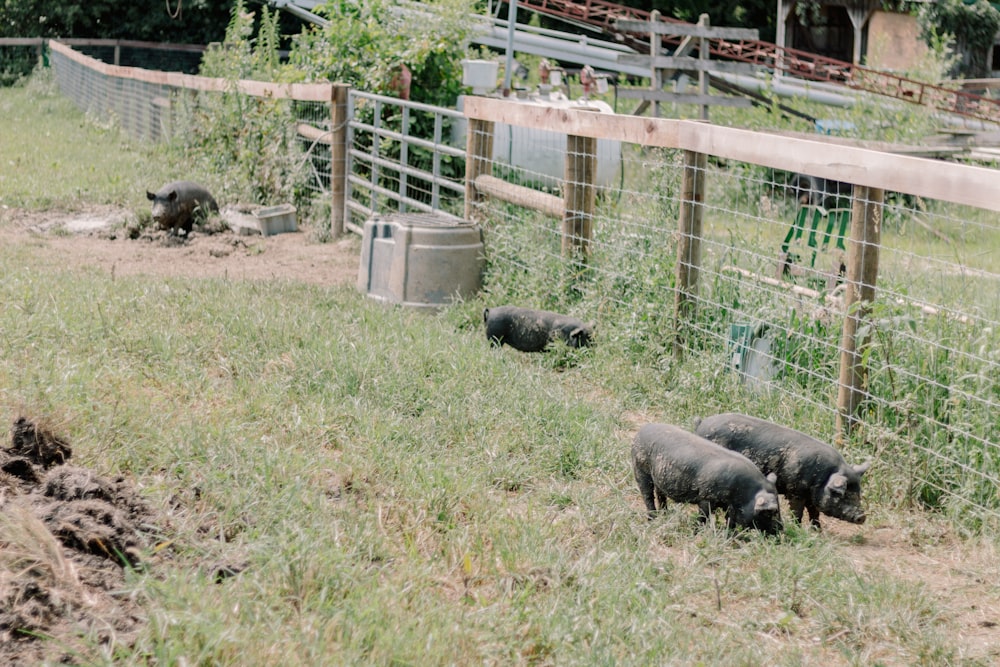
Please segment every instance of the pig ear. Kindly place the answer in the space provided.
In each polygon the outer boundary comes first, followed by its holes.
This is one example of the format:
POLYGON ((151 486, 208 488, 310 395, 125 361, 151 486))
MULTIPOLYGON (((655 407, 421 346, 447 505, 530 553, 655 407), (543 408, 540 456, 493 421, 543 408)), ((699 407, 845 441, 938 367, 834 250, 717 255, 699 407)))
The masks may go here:
POLYGON ((175 201, 176 200, 178 195, 176 190, 174 190, 169 193, 168 198, 171 202, 175 201))
POLYGON ((872 462, 869 460, 865 462, 854 466, 854 472, 860 476, 864 474, 870 467, 872 462))
POLYGON ((755 512, 772 510, 777 509, 777 498, 773 494, 764 492, 758 494, 755 500, 754 509, 755 512))
POLYGON ((147 199, 151 201, 155 199, 155 194, 149 191, 146 191, 146 193, 147 199))
POLYGON ((840 495, 845 493, 848 481, 846 476, 840 473, 834 473, 830 478, 827 485, 831 492, 840 495))
POLYGON ((586 327, 577 327, 570 332, 570 338, 579 342, 579 341, 586 340, 587 336, 587 331, 586 327))

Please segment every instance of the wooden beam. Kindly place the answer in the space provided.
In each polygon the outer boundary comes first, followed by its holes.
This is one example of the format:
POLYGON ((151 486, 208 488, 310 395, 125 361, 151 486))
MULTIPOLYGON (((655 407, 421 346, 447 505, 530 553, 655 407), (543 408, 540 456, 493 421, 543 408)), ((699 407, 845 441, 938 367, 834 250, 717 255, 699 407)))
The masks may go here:
POLYGON ((564 214, 564 202, 562 198, 554 195, 538 191, 530 188, 509 183, 499 178, 485 174, 481 174, 475 179, 474 186, 479 195, 492 197, 510 203, 539 211, 555 218, 562 218, 564 214))
POLYGON ((465 189, 465 200, 464 219, 475 222, 479 213, 477 205, 485 196, 476 188, 476 183, 480 178, 491 174, 494 149, 494 141, 495 123, 487 120, 471 119, 467 126, 465 189))
POLYGON ((751 100, 743 97, 737 97, 704 95, 697 93, 677 93, 669 91, 662 91, 643 89, 619 89, 618 96, 622 99, 640 99, 648 101, 706 105, 746 108, 752 106, 751 100))
POLYGON ((818 135, 813 139, 785 137, 771 133, 719 126, 703 122, 583 112, 572 108, 557 109, 499 99, 467 96, 464 105, 465 116, 547 131, 559 130, 566 133, 650 146, 689 150, 727 159, 897 192, 901 192, 1000 212, 1000 171, 981 167, 930 160, 918 157, 898 155, 852 146, 837 145, 818 135))
POLYGON ((593 218, 596 199, 597 143, 596 138, 571 135, 567 137, 567 144, 564 174, 564 213, 562 221, 562 252, 564 256, 580 258, 585 258, 589 255, 593 229, 593 218))
POLYGON ((349 216, 346 203, 348 187, 348 156, 349 148, 347 127, 350 119, 349 114, 348 101, 350 88, 348 84, 333 84, 331 88, 330 111, 331 129, 328 141, 331 147, 330 157, 331 237, 335 239, 343 234, 345 223, 349 216))
POLYGON ((862 324, 868 320, 874 303, 878 271, 884 194, 881 190, 856 185, 853 195, 853 208, 845 279, 844 306, 846 313, 843 323, 839 375, 837 407, 837 427, 842 437, 846 437, 857 423, 856 413, 864 396, 867 379, 867 370, 864 363, 865 350, 869 342, 869 334, 862 333, 862 324))
POLYGON ((688 36, 698 38, 735 40, 759 40, 759 33, 758 29, 724 27, 708 27, 682 23, 653 22, 633 20, 616 20, 615 29, 620 32, 641 33, 650 33, 675 36, 688 36))
POLYGON ((678 222, 675 305, 675 337, 673 343, 674 357, 682 362, 686 340, 684 335, 687 322, 692 319, 696 309, 701 253, 702 225, 704 209, 707 161, 707 156, 685 150, 678 222))
POLYGON ((316 127, 308 123, 300 122, 295 125, 297 134, 311 141, 327 145, 331 145, 331 139, 332 135, 331 131, 316 127))
POLYGON ((685 71, 700 71, 753 75, 759 70, 758 66, 747 63, 715 60, 706 61, 691 57, 631 55, 625 54, 617 56, 617 64, 642 67, 654 67, 660 69, 669 69, 685 71))
POLYGON ((0 37, 0 47, 15 46, 38 46, 44 43, 45 38, 37 37, 24 38, 6 37, 0 37))
POLYGON ((487 120, 515 126, 528 127, 552 132, 557 128, 559 132, 661 147, 676 147, 679 141, 680 121, 588 112, 567 108, 559 108, 525 104, 502 99, 466 96, 464 100, 464 114, 467 118, 487 120))

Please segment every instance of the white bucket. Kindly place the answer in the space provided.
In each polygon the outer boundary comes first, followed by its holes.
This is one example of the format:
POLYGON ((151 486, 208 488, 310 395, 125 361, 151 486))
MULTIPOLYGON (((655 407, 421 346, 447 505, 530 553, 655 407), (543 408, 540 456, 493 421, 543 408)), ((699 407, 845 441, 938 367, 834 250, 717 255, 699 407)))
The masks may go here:
POLYGON ((474 93, 479 94, 485 93, 496 88, 499 65, 497 61, 483 60, 463 60, 461 63, 463 67, 463 85, 472 87, 474 93))

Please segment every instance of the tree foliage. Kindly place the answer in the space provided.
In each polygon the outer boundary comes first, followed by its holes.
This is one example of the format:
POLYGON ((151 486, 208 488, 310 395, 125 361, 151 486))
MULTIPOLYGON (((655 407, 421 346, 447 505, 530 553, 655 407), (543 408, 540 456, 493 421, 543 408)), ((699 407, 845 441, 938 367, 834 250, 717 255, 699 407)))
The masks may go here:
POLYGON ((19 37, 66 37, 140 40, 144 41, 204 44, 222 39, 227 25, 231 6, 229 2, 213 2, 209 0, 139 0, 124 2, 113 0, 92 0, 82 3, 67 2, 63 0, 0 0, 0 36, 19 37))
POLYGON ((306 80, 327 80, 344 82, 370 92, 385 93, 394 92, 394 79, 404 64, 412 74, 411 100, 448 106, 454 105, 461 86, 461 60, 466 53, 474 9, 471 0, 437 0, 421 3, 419 11, 391 0, 329 0, 313 10, 330 21, 326 27, 309 27, 294 39, 287 72, 289 76, 306 80))
MULTIPOLYGON (((296 118, 294 106, 289 100, 252 97, 232 92, 177 97, 180 117, 177 145, 191 160, 198 162, 202 171, 221 175, 223 191, 244 201, 268 204, 278 199, 292 197, 296 205, 302 205, 308 195, 301 168, 301 156, 294 132, 296 118)), ((234 82, 240 79, 275 80, 280 67, 278 52, 277 10, 269 11, 266 5, 256 11, 247 10, 244 0, 234 0, 222 43, 207 50, 202 61, 201 74, 234 82)))
POLYGON ((967 3, 962 0, 939 0, 935 2, 923 4, 917 14, 922 37, 931 45, 939 37, 948 36, 953 45, 953 50, 962 56, 956 73, 972 77, 989 76, 987 56, 993 46, 996 34, 1000 28, 1000 13, 986 0, 977 0, 967 3))

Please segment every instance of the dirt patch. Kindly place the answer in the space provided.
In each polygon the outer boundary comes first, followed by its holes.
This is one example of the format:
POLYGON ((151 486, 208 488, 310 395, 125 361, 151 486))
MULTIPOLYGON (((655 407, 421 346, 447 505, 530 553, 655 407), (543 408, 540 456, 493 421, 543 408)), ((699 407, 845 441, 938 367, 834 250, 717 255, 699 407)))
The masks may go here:
POLYGON ((140 606, 129 597, 120 594, 125 584, 125 569, 143 567, 142 557, 155 543, 159 520, 124 478, 109 479, 67 463, 73 453, 69 443, 38 422, 19 416, 11 430, 11 444, 0 451, 0 665, 34 665, 46 661, 72 664, 76 638, 88 636, 105 645, 129 643, 145 622, 140 606), (58 641, 41 641, 52 636, 58 641))
POLYGON ((334 242, 320 243, 311 229, 300 224, 299 231, 268 236, 244 235, 226 229, 222 226, 194 231, 188 238, 179 239, 159 230, 136 231, 136 212, 112 206, 89 206, 73 211, 30 211, 0 207, 0 243, 28 245, 45 251, 38 253, 42 269, 89 267, 99 269, 116 276, 143 275, 166 277, 217 278, 236 280, 286 280, 325 286, 356 284, 361 242, 355 234, 347 234, 334 242))
POLYGON ((1000 566, 995 544, 990 540, 963 540, 945 524, 918 513, 895 515, 893 524, 882 523, 862 529, 837 520, 824 519, 824 530, 828 537, 842 545, 842 551, 858 571, 874 578, 889 577, 919 585, 927 597, 936 601, 941 619, 951 628, 959 651, 958 664, 1000 664, 1000 590, 997 583, 1000 566))

